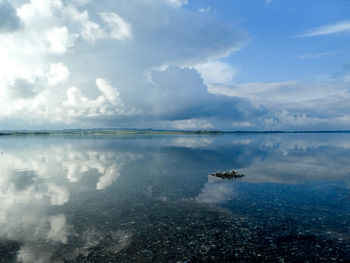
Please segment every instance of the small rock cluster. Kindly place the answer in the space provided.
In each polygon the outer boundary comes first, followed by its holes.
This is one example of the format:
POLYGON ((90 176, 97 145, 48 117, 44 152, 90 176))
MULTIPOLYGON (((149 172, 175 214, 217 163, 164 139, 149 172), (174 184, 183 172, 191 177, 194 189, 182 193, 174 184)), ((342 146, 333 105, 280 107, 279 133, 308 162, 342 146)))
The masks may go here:
POLYGON ((246 176, 243 174, 241 174, 237 172, 234 170, 228 170, 230 171, 220 172, 221 171, 213 173, 212 173, 209 175, 225 179, 227 179, 240 178, 246 176))

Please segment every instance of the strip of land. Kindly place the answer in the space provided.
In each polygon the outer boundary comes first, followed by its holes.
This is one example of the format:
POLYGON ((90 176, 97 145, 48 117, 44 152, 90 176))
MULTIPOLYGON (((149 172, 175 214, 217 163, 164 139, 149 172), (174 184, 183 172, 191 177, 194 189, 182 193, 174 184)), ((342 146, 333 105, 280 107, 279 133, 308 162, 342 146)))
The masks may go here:
POLYGON ((350 133, 350 130, 324 131, 230 131, 208 130, 165 130, 143 129, 66 129, 62 130, 43 130, 33 131, 21 130, 11 131, 13 130, 5 131, 0 131, 0 136, 33 135, 121 135, 152 134, 203 134, 263 134, 286 133, 350 133))

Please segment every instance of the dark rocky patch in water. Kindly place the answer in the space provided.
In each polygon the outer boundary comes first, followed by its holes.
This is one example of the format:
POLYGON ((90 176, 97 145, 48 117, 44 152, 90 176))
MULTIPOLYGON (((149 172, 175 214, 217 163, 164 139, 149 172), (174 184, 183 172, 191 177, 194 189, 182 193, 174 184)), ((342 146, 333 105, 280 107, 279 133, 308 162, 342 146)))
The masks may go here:
POLYGON ((226 179, 241 178, 245 176, 245 175, 239 173, 234 170, 231 170, 223 172, 218 172, 212 173, 209 175, 221 178, 226 179))

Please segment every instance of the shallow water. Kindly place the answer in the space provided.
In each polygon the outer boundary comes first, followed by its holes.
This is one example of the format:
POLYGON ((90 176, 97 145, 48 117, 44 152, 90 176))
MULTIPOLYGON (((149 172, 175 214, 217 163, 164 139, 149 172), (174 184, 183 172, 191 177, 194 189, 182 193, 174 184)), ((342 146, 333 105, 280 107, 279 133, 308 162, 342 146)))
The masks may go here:
POLYGON ((0 137, 0 262, 253 262, 350 262, 350 134, 224 134, 218 135, 55 136, 36 136, 0 137), (229 180, 211 177, 207 174, 220 170, 224 171, 234 169, 246 175, 242 178, 229 180))

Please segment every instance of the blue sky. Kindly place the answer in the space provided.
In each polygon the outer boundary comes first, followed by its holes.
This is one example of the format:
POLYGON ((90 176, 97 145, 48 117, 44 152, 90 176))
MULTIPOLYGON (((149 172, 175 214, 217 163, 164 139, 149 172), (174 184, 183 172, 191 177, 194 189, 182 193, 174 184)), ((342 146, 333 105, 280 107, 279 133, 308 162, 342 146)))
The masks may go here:
POLYGON ((260 81, 267 82, 293 80, 316 81, 318 76, 326 74, 335 75, 341 71, 344 65, 350 62, 350 51, 349 47, 350 39, 349 31, 342 34, 338 34, 308 38, 296 36, 323 25, 331 25, 343 21, 350 20, 350 1, 328 1, 320 0, 303 1, 299 0, 293 1, 276 0, 272 1, 255 0, 249 1, 240 0, 232 1, 194 0, 189 2, 188 8, 194 10, 211 8, 208 12, 226 22, 246 30, 249 34, 250 40, 244 48, 223 60, 231 64, 239 70, 236 80, 240 82, 260 81))
POLYGON ((115 127, 178 129, 269 130, 338 130, 350 128, 350 2, 337 0, 284 1, 280 0, 120 0, 116 1, 70 0, 0 0, 0 130, 13 129, 35 129, 115 127))

